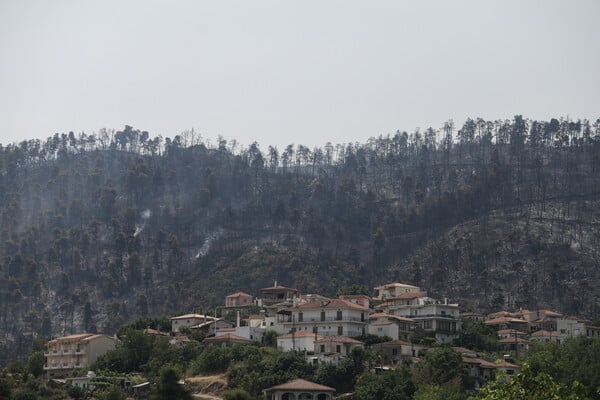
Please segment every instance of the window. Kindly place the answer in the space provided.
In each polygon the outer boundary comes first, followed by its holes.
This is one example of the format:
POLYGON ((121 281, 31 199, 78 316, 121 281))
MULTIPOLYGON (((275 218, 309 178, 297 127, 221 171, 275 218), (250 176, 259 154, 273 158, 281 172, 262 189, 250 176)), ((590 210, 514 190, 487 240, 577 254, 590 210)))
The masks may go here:
POLYGON ((325 311, 321 311, 320 319, 321 321, 325 321, 325 311))
POLYGON ((320 345, 320 352, 323 353, 325 352, 325 345, 320 345))
POLYGON ((399 349, 396 348, 392 349, 392 354, 393 356, 397 356, 398 354, 398 350, 399 349))
POLYGON ((302 322, 303 320, 303 312, 299 312, 298 317, 298 322, 302 322))
POLYGON ((338 335, 343 335, 343 326, 338 326, 337 331, 338 335))
POLYGON ((336 316, 336 320, 342 320, 342 311, 340 310, 338 310, 336 316))
POLYGON ((336 351, 337 353, 341 353, 341 345, 336 345, 336 351))
POLYGON ((312 330, 313 332, 313 333, 317 334, 318 332, 318 327, 316 326, 314 326, 312 330))
POLYGON ((364 312, 362 313, 361 314, 361 322, 364 322, 365 318, 364 312))

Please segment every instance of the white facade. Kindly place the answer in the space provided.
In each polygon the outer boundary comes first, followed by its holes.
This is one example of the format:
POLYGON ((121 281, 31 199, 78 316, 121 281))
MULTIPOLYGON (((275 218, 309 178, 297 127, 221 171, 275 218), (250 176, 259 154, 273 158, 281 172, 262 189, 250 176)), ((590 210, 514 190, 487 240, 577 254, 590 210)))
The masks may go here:
POLYGON ((291 333, 281 336, 277 338, 277 346, 280 351, 301 351, 314 352, 314 345, 315 341, 321 339, 322 336, 307 332, 303 331, 300 331, 293 334, 291 333))
POLYGON ((458 304, 449 304, 446 302, 436 301, 428 297, 418 299, 417 304, 404 306, 394 306, 388 308, 388 313, 398 316, 414 319, 417 327, 417 328, 427 333, 434 332, 437 340, 443 343, 448 343, 457 338, 462 324, 458 304))
POLYGON ((564 319, 557 319, 556 322, 557 331, 562 342, 568 338, 584 335, 586 335, 586 325, 584 322, 580 322, 576 320, 564 319))
POLYGON ((367 331, 369 308, 358 305, 345 300, 337 299, 329 301, 318 301, 301 304, 291 308, 291 321, 282 323, 284 327, 288 332, 293 328, 297 331, 302 331, 316 333, 325 336, 333 336, 333 335, 350 337, 364 335, 367 331))
POLYGON ((252 340, 258 343, 264 343, 264 335, 266 331, 264 328, 248 326, 239 326, 234 328, 223 328, 219 329, 215 332, 215 336, 221 336, 227 334, 232 334, 252 340))

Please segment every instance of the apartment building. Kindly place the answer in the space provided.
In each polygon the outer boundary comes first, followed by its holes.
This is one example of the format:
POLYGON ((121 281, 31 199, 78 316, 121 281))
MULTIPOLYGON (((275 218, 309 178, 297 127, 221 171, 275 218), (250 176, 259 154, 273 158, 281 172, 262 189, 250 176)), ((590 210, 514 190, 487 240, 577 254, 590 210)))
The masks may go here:
POLYGON ((47 343, 45 352, 46 362, 44 368, 49 378, 54 378, 64 376, 71 371, 75 369, 85 368, 92 364, 97 358, 116 347, 117 339, 106 335, 83 333, 58 338, 51 340, 47 343))

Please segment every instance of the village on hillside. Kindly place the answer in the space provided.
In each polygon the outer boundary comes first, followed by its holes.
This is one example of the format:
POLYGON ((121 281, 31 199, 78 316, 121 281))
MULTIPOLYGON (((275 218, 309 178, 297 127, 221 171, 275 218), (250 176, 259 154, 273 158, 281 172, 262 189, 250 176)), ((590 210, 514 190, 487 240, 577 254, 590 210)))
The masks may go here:
MULTIPOLYGON (((298 289, 283 286, 275 282, 273 286, 262 289, 257 297, 241 291, 226 296, 224 304, 211 315, 192 313, 172 317, 170 332, 147 328, 143 333, 168 337, 171 345, 180 345, 190 341, 188 336, 194 332, 203 332, 205 346, 236 346, 250 344, 265 344, 268 336, 275 336, 278 350, 302 352, 307 362, 314 364, 327 363, 338 364, 356 348, 368 347, 379 355, 376 370, 392 369, 403 363, 419 363, 427 352, 436 346, 447 345, 460 353, 470 375, 478 387, 493 379, 500 373, 511 375, 519 371, 519 365, 513 360, 527 353, 531 341, 563 343, 569 338, 579 336, 600 337, 600 327, 592 325, 590 321, 544 309, 537 310, 499 311, 486 315, 470 312, 460 312, 460 306, 445 299, 433 299, 420 287, 394 282, 375 287, 373 297, 360 294, 344 295, 334 298, 313 294, 302 294, 298 289), (494 330, 497 336, 500 356, 495 361, 486 360, 473 349, 455 345, 460 332, 473 324, 481 324, 494 330), (359 340, 366 337, 378 338, 370 343, 359 340)), ((80 333, 50 340, 46 345, 44 369, 49 379, 59 383, 75 385, 90 390, 98 378, 91 370, 85 377, 72 377, 72 371, 86 369, 100 356, 116 347, 118 339, 107 335, 80 333)), ((299 379, 286 384, 264 390, 265 398, 276 399, 280 391, 292 393, 297 390, 314 394, 315 399, 332 399, 332 388, 299 379)), ((143 397, 148 384, 133 385, 125 378, 121 378, 120 385, 129 392, 143 397)))

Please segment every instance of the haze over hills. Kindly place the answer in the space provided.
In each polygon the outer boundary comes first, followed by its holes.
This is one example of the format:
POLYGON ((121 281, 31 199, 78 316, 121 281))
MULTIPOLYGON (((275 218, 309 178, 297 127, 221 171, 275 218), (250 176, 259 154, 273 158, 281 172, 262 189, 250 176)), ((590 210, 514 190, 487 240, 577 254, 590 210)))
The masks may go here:
POLYGON ((155 137, 127 125, 122 131, 103 130, 93 135, 69 133, 0 147, 0 323, 1 363, 26 351, 32 338, 86 331, 114 332, 122 323, 141 315, 169 315, 181 311, 206 310, 222 303, 226 294, 240 290, 255 294, 275 280, 306 292, 334 295, 339 287, 357 283, 370 287, 393 279, 427 288, 437 297, 447 297, 472 310, 549 307, 592 319, 600 319, 600 277, 598 272, 600 177, 600 121, 573 121, 562 118, 536 122, 519 117, 504 121, 467 120, 463 126, 455 128, 450 120, 439 130, 403 132, 371 139, 366 143, 340 144, 311 149, 299 144, 280 149, 253 144, 245 149, 223 139, 210 147, 190 131, 172 138, 155 137))

